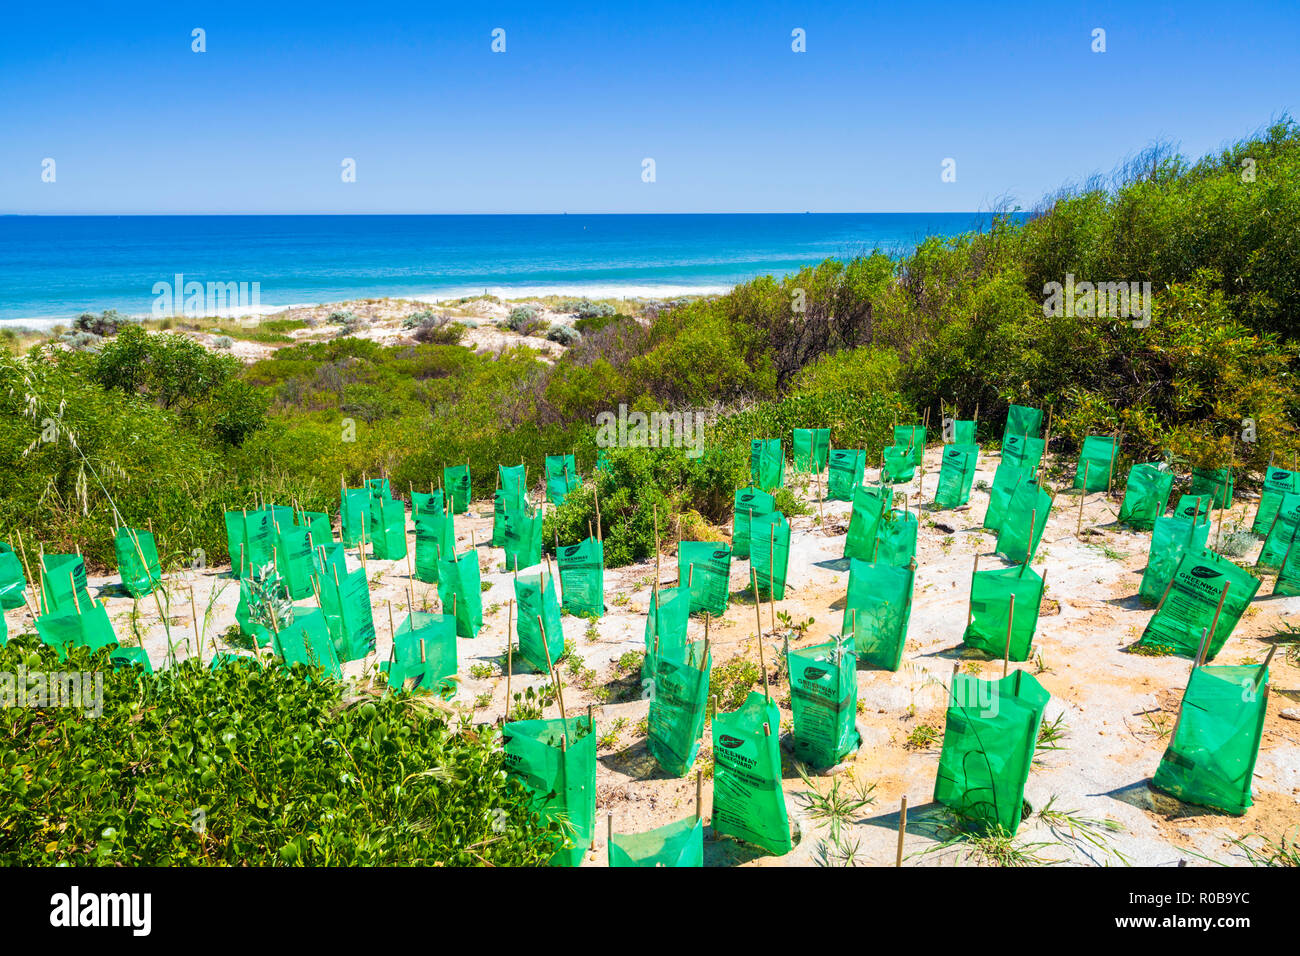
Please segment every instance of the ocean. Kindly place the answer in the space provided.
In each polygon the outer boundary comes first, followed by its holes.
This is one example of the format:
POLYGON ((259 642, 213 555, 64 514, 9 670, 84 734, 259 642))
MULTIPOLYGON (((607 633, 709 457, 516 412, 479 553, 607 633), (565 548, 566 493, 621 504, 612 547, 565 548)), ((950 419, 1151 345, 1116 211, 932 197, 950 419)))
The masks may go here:
POLYGON ((908 252, 929 235, 951 236, 988 226, 989 216, 977 213, 831 214, 232 216, 0 216, 0 325, 43 327, 68 322, 82 312, 113 308, 136 317, 151 315, 177 282, 238 283, 257 284, 257 307, 246 300, 222 311, 237 314, 368 297, 449 298, 486 292, 508 298, 550 294, 576 296, 662 298, 722 291, 761 274, 783 275, 830 257, 850 257, 877 249, 894 255, 908 252))

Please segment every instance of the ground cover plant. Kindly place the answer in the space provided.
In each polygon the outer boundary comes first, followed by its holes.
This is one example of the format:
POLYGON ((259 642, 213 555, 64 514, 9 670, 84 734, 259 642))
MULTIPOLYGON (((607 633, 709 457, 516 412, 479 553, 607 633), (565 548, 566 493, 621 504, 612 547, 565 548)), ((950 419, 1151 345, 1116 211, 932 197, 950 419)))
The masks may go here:
POLYGON ((85 720, 82 709, 66 707, 5 707, 0 713, 0 865, 542 865, 554 852, 558 829, 539 825, 519 784, 508 782, 495 726, 472 727, 422 698, 403 693, 377 697, 298 665, 289 673, 277 664, 243 657, 211 670, 192 658, 149 676, 133 667, 113 670, 107 652, 73 648, 65 662, 35 639, 18 637, 0 649, 0 673, 94 672, 103 675, 102 715, 85 720))

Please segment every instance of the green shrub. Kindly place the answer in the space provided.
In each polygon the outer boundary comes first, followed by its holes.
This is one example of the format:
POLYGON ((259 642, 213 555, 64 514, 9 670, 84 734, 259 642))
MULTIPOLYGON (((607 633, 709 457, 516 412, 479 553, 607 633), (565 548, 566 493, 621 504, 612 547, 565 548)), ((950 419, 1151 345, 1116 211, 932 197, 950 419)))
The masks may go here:
POLYGON ((94 718, 72 707, 6 707, 0 711, 0 732, 9 743, 0 766, 8 783, 0 791, 0 864, 11 866, 402 865, 540 865, 554 852, 556 834, 539 826, 519 783, 508 780, 493 728, 452 727, 451 719, 406 694, 345 696, 345 685, 296 664, 292 674, 247 660, 210 671, 191 659, 151 676, 131 668, 113 671, 104 652, 74 649, 65 663, 33 638, 15 638, 0 650, 0 671, 94 671, 103 675, 103 714, 94 718))

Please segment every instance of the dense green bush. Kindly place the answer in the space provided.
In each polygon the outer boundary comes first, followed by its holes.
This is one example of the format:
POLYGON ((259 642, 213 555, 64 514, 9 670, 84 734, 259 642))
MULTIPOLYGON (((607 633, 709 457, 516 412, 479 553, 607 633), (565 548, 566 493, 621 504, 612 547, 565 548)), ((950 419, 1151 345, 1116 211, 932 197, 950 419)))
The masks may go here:
POLYGON ((347 686, 298 664, 291 673, 247 659, 212 671, 190 659, 151 676, 132 668, 113 671, 104 652, 73 648, 66 662, 59 662, 52 650, 30 637, 13 639, 0 650, 0 672, 96 672, 102 675, 102 714, 91 718, 80 708, 19 706, 0 709, 0 735, 7 743, 0 757, 0 866, 90 865, 542 865, 551 856, 559 833, 541 828, 519 783, 507 779, 494 727, 453 726, 453 718, 410 695, 353 695, 347 686))

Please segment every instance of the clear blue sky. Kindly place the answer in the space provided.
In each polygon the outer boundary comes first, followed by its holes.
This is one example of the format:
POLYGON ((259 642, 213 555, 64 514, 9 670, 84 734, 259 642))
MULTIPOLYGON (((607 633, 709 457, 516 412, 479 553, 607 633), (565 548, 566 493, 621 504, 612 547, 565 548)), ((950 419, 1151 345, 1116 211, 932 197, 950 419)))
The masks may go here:
POLYGON ((1158 138, 1176 141, 1191 156, 1218 148, 1298 106, 1300 2, 1087 2, 715 3, 420 3, 317 0, 311 3, 7 3, 0 35, 0 213, 832 212, 978 210, 1008 193, 1026 206, 1066 182, 1104 171, 1158 138), (356 159, 357 183, 341 183, 340 162, 356 159), (190 52, 194 27, 206 29, 207 53, 190 52), (506 29, 506 53, 491 53, 491 30, 506 29), (807 53, 791 52, 791 30, 806 30, 807 53), (1107 53, 1090 51, 1095 27, 1106 29, 1107 53), (41 162, 55 158, 57 182, 41 183, 41 162), (940 182, 945 157, 956 159, 957 182, 940 182), (644 157, 656 160, 656 183, 641 182, 644 157))

